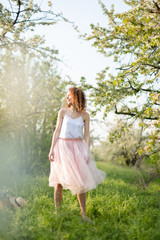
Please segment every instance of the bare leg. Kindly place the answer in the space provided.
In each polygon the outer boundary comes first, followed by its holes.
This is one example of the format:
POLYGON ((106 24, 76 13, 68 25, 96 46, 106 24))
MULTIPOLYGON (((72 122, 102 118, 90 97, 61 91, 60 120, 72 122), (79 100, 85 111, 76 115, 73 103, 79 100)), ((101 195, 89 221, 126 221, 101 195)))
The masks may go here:
POLYGON ((86 212, 86 193, 81 193, 83 194, 77 194, 77 198, 78 198, 81 211, 81 214, 83 219, 87 219, 86 212))
POLYGON ((60 207, 62 200, 62 198, 63 188, 61 184, 57 184, 54 191, 54 195, 55 207, 55 212, 57 215, 57 209, 59 205, 60 207))

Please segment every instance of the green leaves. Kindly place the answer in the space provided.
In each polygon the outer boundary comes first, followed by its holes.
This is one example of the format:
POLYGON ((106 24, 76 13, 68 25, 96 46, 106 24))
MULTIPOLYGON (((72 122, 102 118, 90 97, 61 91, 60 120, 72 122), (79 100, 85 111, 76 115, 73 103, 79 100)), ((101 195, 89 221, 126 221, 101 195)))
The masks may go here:
MULTIPOLYGON (((160 88, 159 84, 160 70, 160 16, 159 11, 160 7, 158 1, 145 1, 131 0, 129 1, 125 1, 130 7, 129 11, 115 14, 113 7, 110 12, 100 0, 100 5, 109 22, 107 26, 103 28, 97 24, 98 25, 91 25, 92 34, 86 37, 86 40, 92 41, 93 46, 106 57, 114 56, 114 61, 116 64, 116 68, 109 74, 103 71, 97 74, 97 86, 92 88, 91 98, 92 97, 98 110, 104 108, 104 117, 109 110, 114 110, 116 114, 132 118, 133 122, 137 119, 145 119, 158 121, 159 117, 159 109, 158 111, 160 88)), ((149 127, 150 123, 149 121, 144 123, 149 127)))
POLYGON ((2 51, 0 57, 1 64, 0 71, 1 71, 0 78, 0 117, 0 127, 1 131, 0 140, 0 144, 1 166, 7 176, 9 174, 5 172, 8 168, 8 165, 14 163, 14 167, 12 169, 12 174, 18 174, 17 172, 23 169, 23 172, 34 173, 45 171, 47 162, 48 164, 48 154, 51 142, 52 133, 56 123, 57 113, 61 106, 62 99, 65 93, 66 82, 61 79, 57 72, 54 59, 41 55, 41 57, 18 51, 14 50, 11 56, 10 51, 2 51))
MULTIPOLYGON (((52 5, 51 1, 48 1, 48 7, 45 9, 41 8, 41 3, 37 3, 37 5, 34 0, 26 1, 28 0, 24 0, 22 1, 8 1, 4 4, 0 4, 0 47, 3 48, 8 47, 8 43, 12 47, 18 46, 23 48, 24 44, 27 49, 29 50, 34 49, 35 45, 34 41, 30 41, 29 45, 28 42, 31 39, 29 38, 34 39, 34 35, 32 33, 38 25, 52 25, 56 23, 61 20, 69 22, 68 21, 67 19, 63 17, 62 12, 61 14, 53 12, 51 8, 53 6, 52 5), (27 32, 29 33, 27 37, 29 36, 29 37, 26 41, 25 37, 27 32)), ((41 39, 39 39, 39 49, 40 47, 43 53, 45 49, 41 46, 41 39)))

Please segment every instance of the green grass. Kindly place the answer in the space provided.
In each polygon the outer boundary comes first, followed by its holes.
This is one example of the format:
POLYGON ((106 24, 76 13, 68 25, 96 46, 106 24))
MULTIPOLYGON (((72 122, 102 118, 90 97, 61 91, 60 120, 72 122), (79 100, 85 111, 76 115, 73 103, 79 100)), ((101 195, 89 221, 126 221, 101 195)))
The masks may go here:
MULTIPOLYGON (((103 184, 99 185, 96 189, 87 193, 87 215, 92 220, 91 224, 83 222, 80 215, 80 210, 76 196, 72 196, 69 191, 64 190, 62 205, 58 215, 54 215, 53 188, 48 187, 48 177, 41 177, 33 178, 26 176, 18 181, 16 180, 5 186, 14 192, 16 196, 20 196, 27 200, 27 206, 25 209, 7 210, 0 211, 0 240, 27 240, 31 239, 42 240, 48 240, 52 239, 61 240, 69 239, 82 240, 154 240, 160 240, 160 179, 156 179, 148 184, 144 191, 140 174, 134 169, 121 167, 99 162, 97 166, 107 172, 107 177, 103 184)), ((142 177, 147 179, 147 173, 144 172, 142 177)))

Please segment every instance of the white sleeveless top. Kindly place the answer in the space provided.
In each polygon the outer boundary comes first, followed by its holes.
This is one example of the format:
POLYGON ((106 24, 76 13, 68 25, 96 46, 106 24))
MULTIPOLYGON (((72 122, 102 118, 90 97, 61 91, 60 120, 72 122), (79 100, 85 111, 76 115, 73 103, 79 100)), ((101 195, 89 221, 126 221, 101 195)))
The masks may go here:
POLYGON ((83 128, 84 124, 82 116, 79 117, 74 119, 70 117, 66 114, 64 115, 66 116, 64 116, 60 132, 59 137, 60 138, 72 138, 70 139, 82 138, 83 136, 83 128))

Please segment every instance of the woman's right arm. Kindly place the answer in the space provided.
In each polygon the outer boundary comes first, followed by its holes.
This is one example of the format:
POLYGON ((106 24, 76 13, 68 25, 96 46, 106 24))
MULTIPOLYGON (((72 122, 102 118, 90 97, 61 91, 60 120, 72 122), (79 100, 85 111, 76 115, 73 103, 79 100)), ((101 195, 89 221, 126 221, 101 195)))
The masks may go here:
POLYGON ((51 146, 49 154, 49 159, 50 161, 54 161, 54 149, 55 145, 60 133, 62 123, 65 111, 65 109, 63 108, 58 112, 57 125, 56 123, 56 128, 53 134, 51 146))

